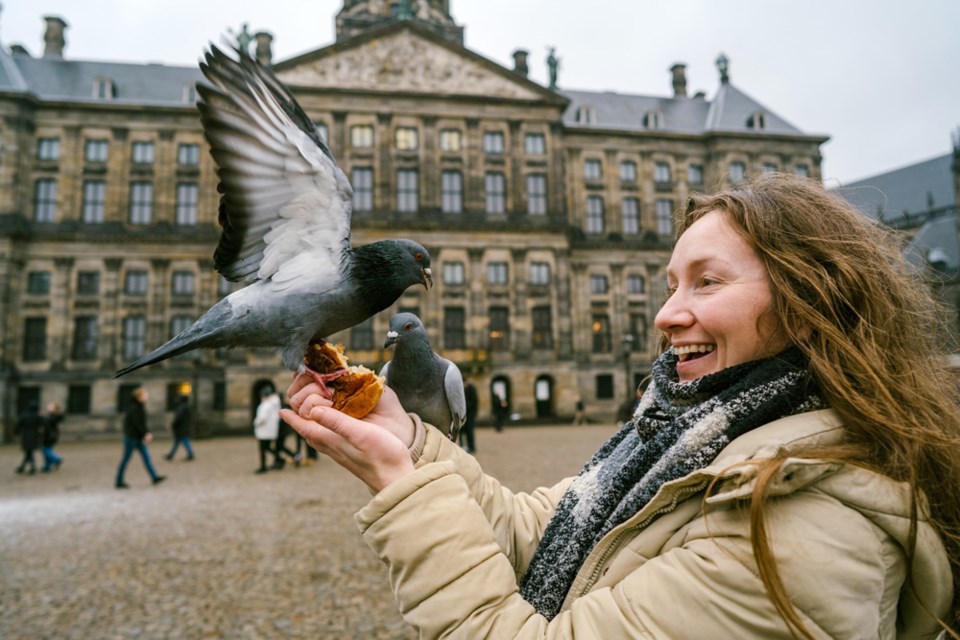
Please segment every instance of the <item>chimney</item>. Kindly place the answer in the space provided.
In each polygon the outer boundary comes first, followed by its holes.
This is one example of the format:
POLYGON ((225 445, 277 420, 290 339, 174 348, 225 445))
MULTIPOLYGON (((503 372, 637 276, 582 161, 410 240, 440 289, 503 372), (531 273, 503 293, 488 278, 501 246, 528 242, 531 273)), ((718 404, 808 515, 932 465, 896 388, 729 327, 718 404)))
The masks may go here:
POLYGON ((518 49, 513 52, 514 64, 514 72, 525 77, 527 76, 529 71, 527 61, 528 51, 522 49, 518 49))
POLYGON ((685 70, 686 65, 682 63, 676 63, 669 69, 672 73, 672 82, 674 93, 674 97, 687 97, 685 70))
POLYGON ((48 58, 62 59, 65 45, 65 30, 68 25, 63 19, 57 16, 45 16, 46 26, 46 30, 44 35, 45 49, 43 57, 48 58))
POLYGON ((273 37, 269 32, 260 31, 255 34, 255 40, 256 44, 255 57, 258 62, 264 66, 270 66, 272 63, 272 48, 271 48, 273 37))

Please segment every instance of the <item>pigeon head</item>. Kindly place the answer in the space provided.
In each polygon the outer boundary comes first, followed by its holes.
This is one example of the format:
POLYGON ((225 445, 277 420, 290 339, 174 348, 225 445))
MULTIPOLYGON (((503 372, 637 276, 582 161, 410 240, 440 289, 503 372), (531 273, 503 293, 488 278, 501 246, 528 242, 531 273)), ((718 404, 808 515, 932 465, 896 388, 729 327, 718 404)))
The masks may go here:
POLYGON ((387 338, 384 344, 384 348, 397 344, 405 340, 414 335, 420 335, 426 340, 425 328, 418 316, 412 313, 404 312, 392 315, 389 325, 389 330, 387 334, 387 338))
POLYGON ((428 290, 433 286, 430 256, 426 249, 420 244, 410 240, 401 239, 393 241, 402 258, 402 265, 406 268, 405 273, 409 276, 412 281, 414 279, 428 290))

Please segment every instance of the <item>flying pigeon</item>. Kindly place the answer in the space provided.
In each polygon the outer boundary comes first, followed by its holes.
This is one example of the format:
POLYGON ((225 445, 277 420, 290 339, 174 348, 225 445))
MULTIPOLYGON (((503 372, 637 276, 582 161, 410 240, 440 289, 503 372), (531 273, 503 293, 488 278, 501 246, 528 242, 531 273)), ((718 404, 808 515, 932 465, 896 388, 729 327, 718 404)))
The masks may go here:
POLYGON ((466 416, 466 405, 464 385, 461 373, 456 364, 434 353, 421 320, 414 313, 398 313, 391 317, 384 348, 395 345, 394 356, 382 368, 380 374, 386 378, 386 384, 394 390, 405 410, 418 414, 424 421, 437 427, 455 441, 466 416))
POLYGON ((303 357, 310 343, 360 323, 394 303, 407 288, 418 283, 431 288, 430 255, 422 245, 407 239, 388 239, 352 248, 350 242, 352 188, 314 124, 274 73, 237 49, 237 60, 212 45, 199 67, 213 86, 198 84, 200 118, 219 176, 221 238, 213 256, 214 268, 230 281, 251 283, 218 302, 190 326, 162 346, 115 373, 117 377, 147 365, 199 348, 242 347, 279 347, 284 365, 291 370, 304 371, 303 357))

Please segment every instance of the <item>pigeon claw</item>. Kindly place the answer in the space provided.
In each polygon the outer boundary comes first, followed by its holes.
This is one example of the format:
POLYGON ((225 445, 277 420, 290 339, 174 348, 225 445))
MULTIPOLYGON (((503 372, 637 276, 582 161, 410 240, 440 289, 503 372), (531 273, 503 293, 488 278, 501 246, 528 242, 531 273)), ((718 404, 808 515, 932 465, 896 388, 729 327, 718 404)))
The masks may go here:
POLYGON ((328 387, 328 383, 350 372, 346 368, 329 373, 320 373, 311 369, 307 366, 304 372, 314 380, 320 388, 322 396, 328 399, 333 399, 333 390, 328 387))

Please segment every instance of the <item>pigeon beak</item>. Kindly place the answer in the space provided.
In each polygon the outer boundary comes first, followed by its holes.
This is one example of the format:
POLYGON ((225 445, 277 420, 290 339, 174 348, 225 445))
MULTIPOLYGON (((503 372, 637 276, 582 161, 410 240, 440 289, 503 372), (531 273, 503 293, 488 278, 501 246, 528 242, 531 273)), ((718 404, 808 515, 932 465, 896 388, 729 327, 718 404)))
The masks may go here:
POLYGON ((390 330, 392 331, 388 331, 386 340, 383 347, 385 349, 392 345, 396 344, 399 336, 398 332, 390 330))
POLYGON ((428 266, 427 268, 422 269, 422 275, 423 277, 421 281, 424 286, 428 290, 432 287, 433 283, 432 274, 431 270, 428 266))

